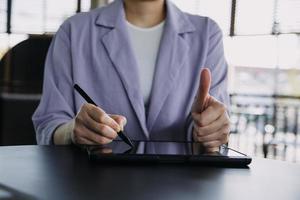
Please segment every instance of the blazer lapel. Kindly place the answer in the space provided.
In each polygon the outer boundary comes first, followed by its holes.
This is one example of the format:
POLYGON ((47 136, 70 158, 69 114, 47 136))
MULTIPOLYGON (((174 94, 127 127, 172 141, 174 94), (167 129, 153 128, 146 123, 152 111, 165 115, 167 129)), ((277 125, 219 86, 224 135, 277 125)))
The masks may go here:
POLYGON ((97 19, 96 23, 100 25, 105 26, 112 29, 102 37, 102 42, 122 82, 124 88, 130 101, 132 107, 146 136, 148 137, 148 131, 146 126, 145 111, 144 105, 143 98, 140 91, 140 87, 137 68, 137 63, 132 49, 130 43, 130 39, 127 32, 127 28, 125 22, 125 15, 122 1, 116 1, 105 9, 102 15, 97 19))
POLYGON ((167 5, 167 16, 164 31, 163 37, 162 37, 158 56, 156 65, 156 69, 153 83, 152 87, 151 96, 148 114, 147 119, 147 127, 149 132, 150 132, 167 98, 171 90, 174 90, 173 86, 180 77, 180 71, 187 57, 188 53, 189 47, 187 43, 184 38, 184 34, 191 32, 195 30, 195 28, 183 13, 171 3, 168 1, 166 1, 167 5))

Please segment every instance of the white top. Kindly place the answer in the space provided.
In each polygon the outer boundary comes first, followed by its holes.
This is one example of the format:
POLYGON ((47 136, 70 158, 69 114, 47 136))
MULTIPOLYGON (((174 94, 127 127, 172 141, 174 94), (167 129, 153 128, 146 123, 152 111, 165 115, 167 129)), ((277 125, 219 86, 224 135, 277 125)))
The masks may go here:
POLYGON ((138 67, 139 79, 141 90, 146 108, 148 107, 152 85, 153 80, 154 76, 157 56, 159 50, 160 42, 163 32, 164 24, 164 20, 163 22, 153 27, 147 28, 141 28, 127 22, 129 37, 131 41, 131 45, 137 62, 138 67))

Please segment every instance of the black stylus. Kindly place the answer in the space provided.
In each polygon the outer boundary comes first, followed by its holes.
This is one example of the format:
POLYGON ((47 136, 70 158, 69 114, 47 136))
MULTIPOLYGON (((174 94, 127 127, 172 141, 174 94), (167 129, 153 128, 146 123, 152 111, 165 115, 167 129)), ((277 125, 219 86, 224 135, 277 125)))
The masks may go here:
MULTIPOLYGON (((74 87, 77 92, 89 103, 94 105, 97 106, 97 104, 84 92, 85 91, 78 86, 80 85, 75 84, 74 87)), ((130 146, 133 147, 133 143, 131 141, 123 132, 124 131, 120 131, 117 133, 120 138, 126 143, 130 146)))

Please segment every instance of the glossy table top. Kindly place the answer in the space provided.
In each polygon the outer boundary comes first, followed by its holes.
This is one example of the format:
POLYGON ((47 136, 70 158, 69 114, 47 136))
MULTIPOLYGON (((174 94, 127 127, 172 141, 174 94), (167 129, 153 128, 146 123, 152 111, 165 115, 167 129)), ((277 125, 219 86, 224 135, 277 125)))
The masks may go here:
POLYGON ((162 199, 166 200, 171 199, 204 199, 208 200, 227 199, 233 200, 238 199, 246 200, 251 199, 300 199, 300 165, 286 162, 254 158, 248 169, 211 167, 205 166, 190 166, 182 164, 165 164, 139 165, 103 164, 90 162, 85 152, 75 147, 63 146, 9 146, 0 148, 0 199, 98 199, 153 199, 157 200, 162 199))

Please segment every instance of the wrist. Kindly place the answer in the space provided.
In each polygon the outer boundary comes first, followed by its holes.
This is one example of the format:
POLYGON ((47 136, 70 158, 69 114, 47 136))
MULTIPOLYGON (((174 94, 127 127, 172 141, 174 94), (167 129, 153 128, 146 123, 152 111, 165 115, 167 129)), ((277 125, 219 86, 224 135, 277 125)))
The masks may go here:
POLYGON ((58 127, 55 131, 54 134, 54 144, 57 145, 63 145, 72 144, 74 140, 73 139, 73 133, 75 122, 75 120, 74 119, 70 120, 70 121, 59 126, 58 127))

